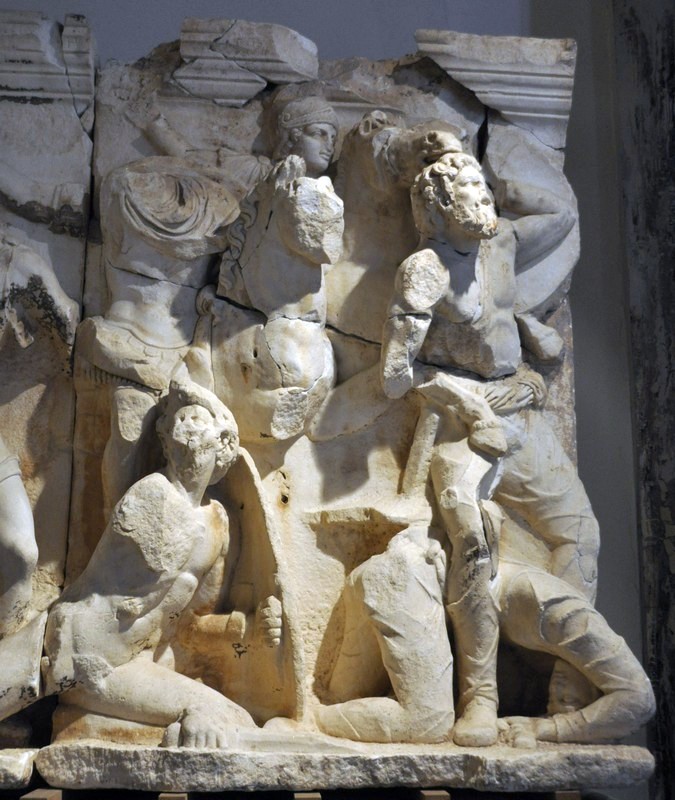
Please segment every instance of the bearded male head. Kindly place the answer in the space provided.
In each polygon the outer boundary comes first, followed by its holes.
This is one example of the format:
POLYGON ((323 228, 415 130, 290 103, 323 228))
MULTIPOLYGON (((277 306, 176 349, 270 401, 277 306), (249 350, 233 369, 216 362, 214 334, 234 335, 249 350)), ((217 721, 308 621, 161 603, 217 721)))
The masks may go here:
POLYGON ((422 171, 415 180, 411 189, 411 202, 415 223, 421 235, 428 238, 443 238, 458 233, 465 237, 478 240, 491 238, 497 233, 497 215, 492 196, 488 188, 479 163, 473 156, 463 153, 448 153, 422 171))
POLYGON ((156 427, 167 461, 177 473, 189 474, 202 470, 209 470, 211 474, 209 484, 219 481, 238 457, 239 449, 238 429, 233 416, 229 410, 213 393, 193 382, 172 380, 168 392, 160 402, 160 414, 156 427))

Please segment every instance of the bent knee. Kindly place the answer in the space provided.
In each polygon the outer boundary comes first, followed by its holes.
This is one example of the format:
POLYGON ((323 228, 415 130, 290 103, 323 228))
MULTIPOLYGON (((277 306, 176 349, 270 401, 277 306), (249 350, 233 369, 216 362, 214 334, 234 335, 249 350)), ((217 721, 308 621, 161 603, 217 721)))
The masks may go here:
POLYGON ((0 536, 0 575, 10 576, 13 581, 19 581, 31 578, 37 567, 39 554, 32 527, 28 530, 14 529, 11 537, 0 536))
POLYGON ((656 710, 656 700, 652 685, 647 676, 645 675, 642 684, 633 690, 631 704, 636 722, 636 729, 647 723, 653 716, 656 710))
POLYGON ((593 660, 606 654, 615 652, 625 646, 624 641, 613 631, 595 608, 583 598, 575 596, 569 596, 551 601, 543 610, 540 626, 541 633, 544 641, 553 646, 564 646, 580 657, 593 660))
POLYGON ((627 735, 637 730, 649 721, 656 711, 656 703, 654 691, 651 682, 635 658, 635 663, 631 673, 624 682, 624 686, 615 693, 621 697, 620 706, 627 719, 626 731, 623 735, 627 735))

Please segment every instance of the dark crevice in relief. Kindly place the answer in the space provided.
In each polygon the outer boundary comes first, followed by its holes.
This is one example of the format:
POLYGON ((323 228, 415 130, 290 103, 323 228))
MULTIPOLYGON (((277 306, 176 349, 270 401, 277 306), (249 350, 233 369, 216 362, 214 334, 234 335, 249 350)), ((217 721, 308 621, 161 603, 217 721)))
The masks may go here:
MULTIPOLYGON (((47 207, 36 201, 31 201, 22 204, 18 203, 8 195, 0 191, 0 204, 12 212, 32 222, 46 225, 51 232, 58 234, 67 234, 76 238, 84 238, 86 230, 86 223, 83 212, 74 210, 70 205, 65 205, 57 209, 47 207)), ((85 197, 85 208, 88 205, 85 197)))
MULTIPOLYGON (((29 97, 13 95, 4 95, 0 94, 0 102, 11 102, 21 104, 42 105, 49 104, 53 104, 57 102, 56 98, 40 97, 29 97)), ((9 89, 11 87, 1 86, 0 91, 9 89)))
POLYGON ((381 346, 381 343, 358 335, 351 332, 346 332, 335 326, 329 324, 325 324, 325 329, 350 339, 362 342, 369 345, 381 346))
POLYGON ((488 117, 489 111, 486 106, 485 111, 484 119, 479 128, 477 134, 477 159, 481 164, 486 152, 489 138, 488 127, 488 117))

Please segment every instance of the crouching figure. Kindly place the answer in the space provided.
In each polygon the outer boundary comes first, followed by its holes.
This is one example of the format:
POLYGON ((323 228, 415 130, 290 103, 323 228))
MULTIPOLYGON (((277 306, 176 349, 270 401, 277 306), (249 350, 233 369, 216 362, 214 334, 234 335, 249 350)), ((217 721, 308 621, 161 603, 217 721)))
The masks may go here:
POLYGON ((255 728, 249 713, 215 690, 174 670, 171 646, 180 618, 228 547, 228 520, 222 504, 204 497, 207 487, 218 482, 238 457, 238 429, 230 412, 213 394, 195 384, 172 382, 162 407, 157 429, 167 462, 164 470, 148 475, 134 484, 117 504, 87 568, 65 592, 50 613, 46 637, 45 677, 49 691, 62 693, 61 702, 74 704, 92 713, 155 726, 180 726, 179 743, 185 746, 227 747, 235 744, 240 727, 255 728))

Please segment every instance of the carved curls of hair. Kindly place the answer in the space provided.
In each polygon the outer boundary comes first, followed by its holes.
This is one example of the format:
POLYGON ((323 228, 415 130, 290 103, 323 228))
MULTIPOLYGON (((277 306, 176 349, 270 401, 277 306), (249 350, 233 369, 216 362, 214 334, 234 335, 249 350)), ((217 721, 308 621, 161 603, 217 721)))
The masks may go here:
POLYGON ((209 412, 212 418, 214 430, 218 438, 219 445, 216 454, 216 468, 221 469, 231 461, 231 454, 237 452, 239 445, 238 428, 235 420, 229 409, 212 393, 208 390, 191 381, 176 381, 172 380, 167 394, 160 399, 159 406, 159 416, 156 426, 156 430, 162 442, 169 437, 176 413, 183 407, 193 405, 200 406, 209 412))
POLYGON ((480 166, 473 156, 463 153, 448 153, 426 168, 416 177, 411 189, 411 197, 414 201, 416 197, 421 197, 428 206, 441 201, 452 202, 453 198, 448 193, 441 179, 445 175, 452 184, 461 170, 468 165, 480 170, 480 166))

